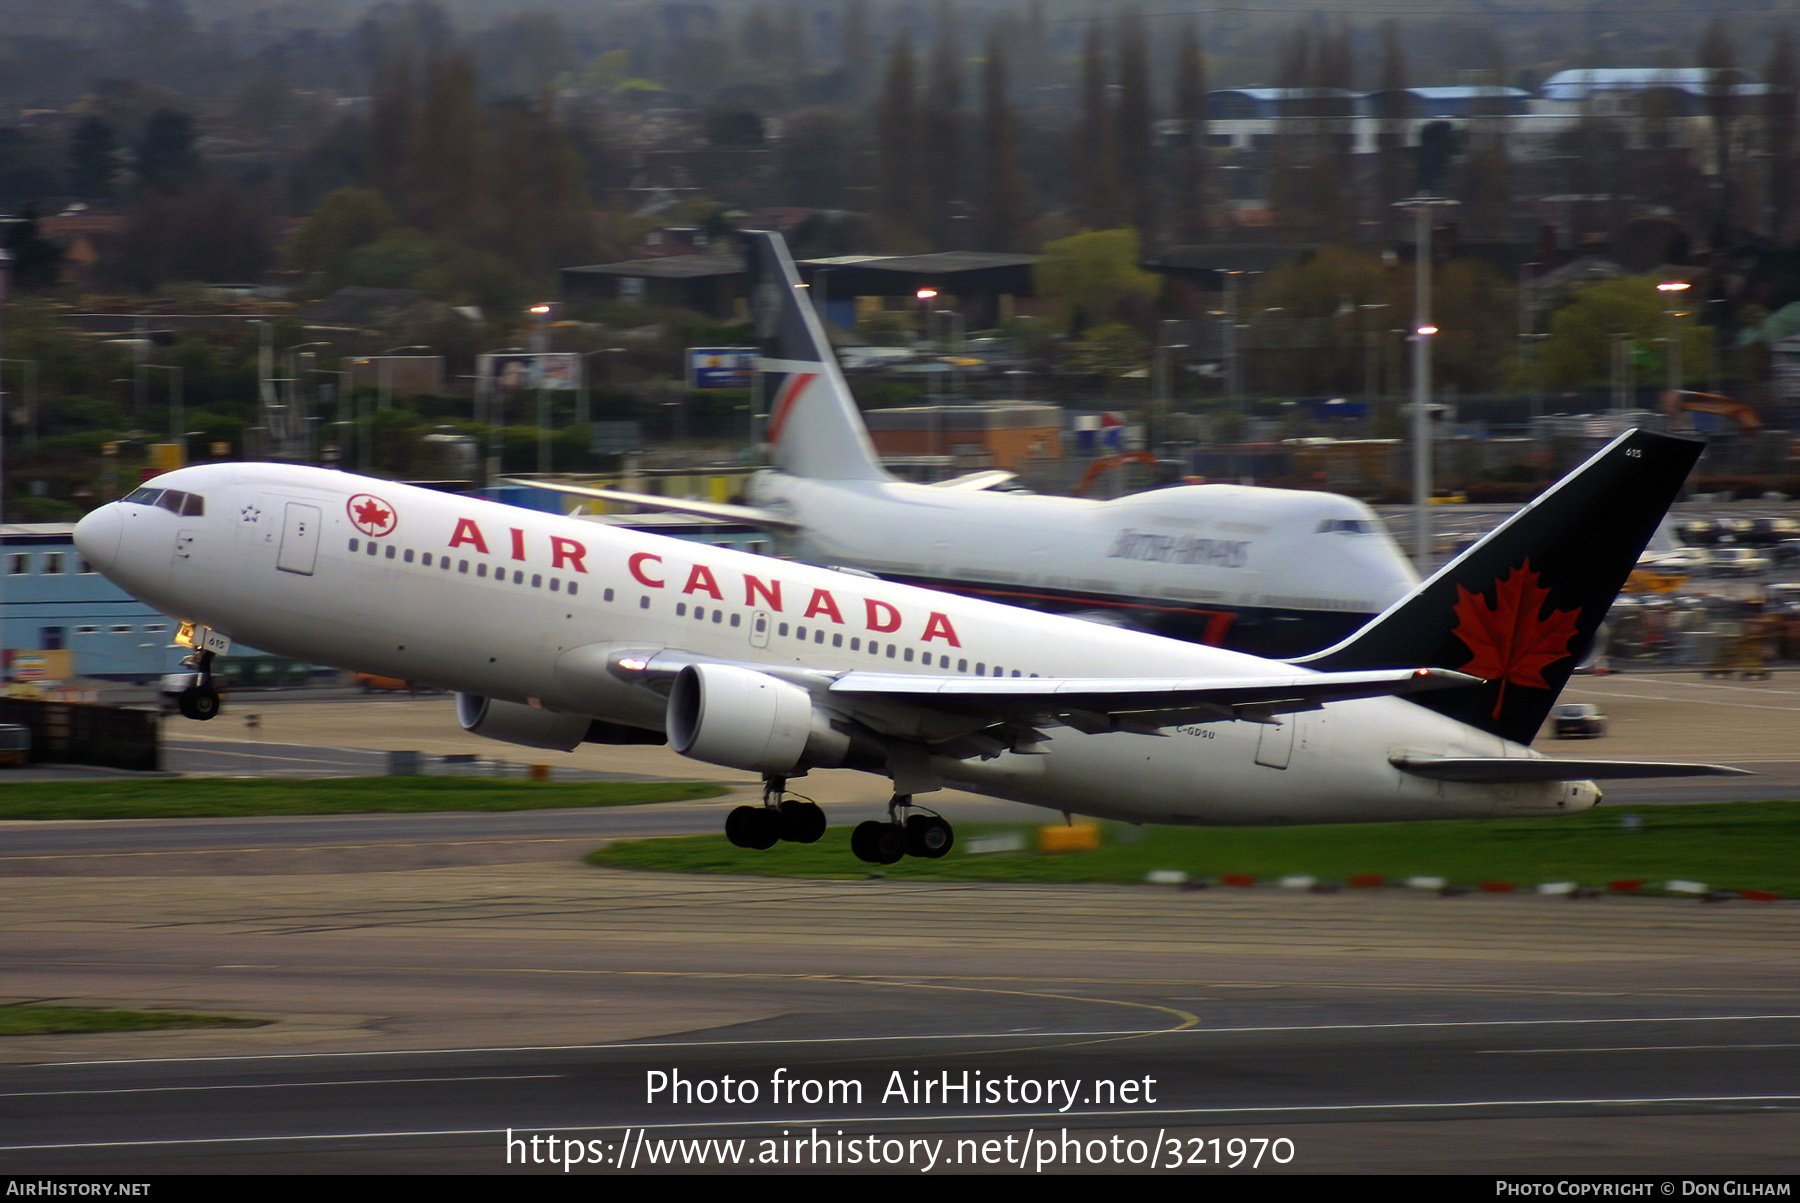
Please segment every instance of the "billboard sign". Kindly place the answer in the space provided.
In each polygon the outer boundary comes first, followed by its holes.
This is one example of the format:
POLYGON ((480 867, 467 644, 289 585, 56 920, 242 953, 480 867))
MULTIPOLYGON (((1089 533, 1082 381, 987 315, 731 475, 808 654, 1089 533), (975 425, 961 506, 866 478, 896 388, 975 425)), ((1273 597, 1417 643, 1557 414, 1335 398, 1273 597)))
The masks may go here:
POLYGON ((719 348, 689 348, 687 354, 687 376, 689 390, 748 388, 753 385, 759 351, 754 347, 723 347, 719 348))
POLYGON ((478 374, 483 385, 505 391, 538 389, 572 391, 580 387, 581 355, 571 352, 518 353, 506 352, 485 353, 479 357, 478 374))

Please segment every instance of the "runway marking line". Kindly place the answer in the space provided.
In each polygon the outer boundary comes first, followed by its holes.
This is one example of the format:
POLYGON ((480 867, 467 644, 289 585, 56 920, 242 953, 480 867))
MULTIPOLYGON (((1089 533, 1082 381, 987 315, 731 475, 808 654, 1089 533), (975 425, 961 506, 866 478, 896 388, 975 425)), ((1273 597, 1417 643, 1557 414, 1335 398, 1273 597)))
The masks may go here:
POLYGON ((1540 1054, 1657 1051, 1720 1051, 1800 1048, 1800 1043, 1764 1043, 1760 1044, 1700 1044, 1661 1046, 1614 1046, 1518 1049, 1484 1049, 1475 1051, 1481 1054, 1540 1054))
MULTIPOLYGON (((1068 1112, 971 1113, 909 1116, 793 1117, 752 1120, 669 1122, 655 1124, 659 1129, 685 1130, 762 1128, 774 1124, 792 1128, 837 1124, 955 1123, 1083 1118, 1100 1119, 1113 1117, 1342 1114, 1354 1112, 1461 1110, 1518 1107, 1584 1107, 1719 1104, 1775 1104, 1800 1102, 1800 1095, 1737 1095, 1548 1099, 1486 1100, 1170 1108, 1068 1112)), ((24 1145, 0 1145, 0 1153, 60 1150, 415 1138, 457 1136, 497 1136, 509 1130, 502 1128, 476 1128, 189 1138, 56 1143, 24 1145)), ((562 1132, 605 1132, 638 1124, 542 1124, 537 1127, 562 1132)))
POLYGON ((542 843, 592 842, 593 837, 575 835, 562 837, 498 837, 476 840, 426 840, 402 842, 383 842, 354 845, 239 847, 212 849, 177 849, 131 852, 91 852, 0 856, 0 861, 37 861, 67 859, 104 859, 118 857, 137 857, 215 855, 242 853, 263 853, 392 849, 419 847, 452 847, 474 845, 496 845, 542 843))
POLYGON ((648 1049, 889 1043, 932 1041, 1082 1037, 1139 1037, 1178 1033, 1192 1035, 1324 1031, 1346 1031, 1482 1027, 1564 1026, 1639 1023, 1690 1023, 1800 1020, 1800 1014, 1619 1017, 1594 1018, 1440 1021, 1373 1024, 1337 1024, 1219 1027, 1187 1027, 1180 1029, 1094 1030, 1055 1032, 999 1032, 757 1039, 753 1040, 631 1041, 541 1046, 501 1046, 387 1050, 351 1050, 302 1053, 277 1053, 37 1062, 40 1067, 86 1067, 143 1064, 177 1064, 391 1056, 398 1057, 461 1054, 587 1051, 648 1049))
POLYGON ((388 1085, 489 1081, 560 1079, 568 1074, 519 1074, 375 1079, 309 1082, 273 1083, 251 1083, 197 1086, 175 1086, 20 1092, 0 1093, 0 1098, 21 1098, 129 1094, 195 1092, 234 1090, 279 1089, 327 1086, 388 1085))
POLYGON ((1775 711, 1792 714, 1796 706, 1762 705, 1745 702, 1669 697, 1651 694, 1629 693, 1613 691, 1603 692, 1572 689, 1567 692, 1579 695, 1583 694, 1599 700, 1617 699, 1648 700, 1687 704, 1701 704, 1775 711))

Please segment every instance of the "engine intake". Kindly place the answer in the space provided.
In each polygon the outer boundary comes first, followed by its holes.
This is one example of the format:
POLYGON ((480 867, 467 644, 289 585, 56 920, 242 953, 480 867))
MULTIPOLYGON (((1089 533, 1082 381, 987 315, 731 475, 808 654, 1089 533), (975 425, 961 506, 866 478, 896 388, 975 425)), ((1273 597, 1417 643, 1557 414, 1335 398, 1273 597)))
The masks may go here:
POLYGON ((817 707, 807 690, 757 671, 730 665, 698 664, 682 668, 669 695, 666 724, 671 747, 681 754, 710 763, 762 773, 786 774, 812 767, 843 767, 856 749, 848 723, 833 724, 833 715, 817 707))

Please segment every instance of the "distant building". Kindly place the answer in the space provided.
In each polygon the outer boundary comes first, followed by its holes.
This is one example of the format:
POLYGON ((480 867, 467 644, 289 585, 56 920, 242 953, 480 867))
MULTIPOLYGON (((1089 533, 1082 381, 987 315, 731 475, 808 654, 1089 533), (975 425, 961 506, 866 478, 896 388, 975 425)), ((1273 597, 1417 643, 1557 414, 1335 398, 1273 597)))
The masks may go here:
POLYGON ((705 253, 676 255, 564 268, 560 271, 563 295, 570 299, 603 299, 643 305, 690 309, 724 321, 743 314, 748 284, 741 255, 705 253))
POLYGON ((925 302, 935 309, 956 309, 963 317, 965 330, 988 329, 1013 316, 1016 299, 1035 295, 1033 271, 1039 255, 961 251, 905 256, 851 255, 803 260, 796 264, 808 282, 816 302, 835 324, 848 328, 855 326, 861 298, 881 299, 878 304, 916 312, 925 302), (917 297, 921 289, 934 291, 934 298, 922 303, 917 297))

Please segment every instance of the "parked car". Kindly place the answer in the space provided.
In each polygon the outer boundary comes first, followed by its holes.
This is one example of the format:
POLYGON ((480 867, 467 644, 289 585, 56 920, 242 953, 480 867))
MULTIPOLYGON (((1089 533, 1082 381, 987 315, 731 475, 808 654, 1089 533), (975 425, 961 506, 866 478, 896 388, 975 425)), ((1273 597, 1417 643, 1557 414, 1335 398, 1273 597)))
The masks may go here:
POLYGON ((1711 568, 1714 562, 1714 553, 1699 547, 1684 547, 1663 551, 1647 551, 1640 557, 1639 567, 1665 573, 1703 574, 1711 568))
POLYGON ((355 673, 352 677, 352 684, 365 693, 380 692, 401 692, 416 693, 416 685, 411 681, 369 673, 355 673))
POLYGON ((1769 557, 1749 547, 1721 547, 1713 553, 1712 573, 1717 576, 1754 576, 1770 570, 1771 564, 1769 557))
POLYGON ((31 744, 30 729, 24 725, 0 724, 0 766, 23 766, 28 763, 31 744))
POLYGON ((1553 721, 1555 738, 1595 738, 1605 734, 1605 716, 1596 705, 1589 703, 1565 703, 1558 706, 1554 712, 1553 721))

